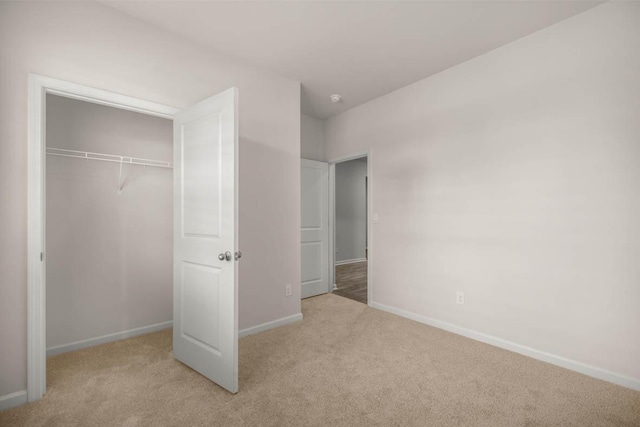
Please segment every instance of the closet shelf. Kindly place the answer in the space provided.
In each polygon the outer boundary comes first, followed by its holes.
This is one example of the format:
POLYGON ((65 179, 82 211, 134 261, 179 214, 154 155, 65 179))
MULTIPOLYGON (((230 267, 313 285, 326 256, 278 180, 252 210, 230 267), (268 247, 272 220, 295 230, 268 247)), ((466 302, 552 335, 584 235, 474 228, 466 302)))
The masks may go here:
POLYGON ((100 153, 88 152, 64 149, 56 148, 47 148, 47 154, 50 155, 77 158, 89 160, 95 160, 120 163, 121 165, 126 164, 148 166, 173 169, 173 164, 170 162, 124 156, 100 153))

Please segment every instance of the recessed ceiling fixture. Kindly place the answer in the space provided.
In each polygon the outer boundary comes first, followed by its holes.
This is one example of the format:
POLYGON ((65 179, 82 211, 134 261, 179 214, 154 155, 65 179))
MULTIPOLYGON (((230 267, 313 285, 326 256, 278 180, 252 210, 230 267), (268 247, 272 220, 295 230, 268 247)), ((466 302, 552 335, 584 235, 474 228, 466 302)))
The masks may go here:
POLYGON ((342 96, 338 94, 332 94, 334 95, 330 95, 330 99, 332 103, 337 103, 341 101, 342 100, 342 96))

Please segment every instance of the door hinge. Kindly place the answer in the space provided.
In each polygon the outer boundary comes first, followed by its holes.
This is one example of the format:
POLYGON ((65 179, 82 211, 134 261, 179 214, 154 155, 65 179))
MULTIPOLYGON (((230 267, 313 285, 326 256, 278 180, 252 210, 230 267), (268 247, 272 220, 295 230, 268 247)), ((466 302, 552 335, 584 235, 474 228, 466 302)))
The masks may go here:
POLYGON ((40 255, 40 261, 43 261, 44 257, 43 252, 41 252, 40 255))

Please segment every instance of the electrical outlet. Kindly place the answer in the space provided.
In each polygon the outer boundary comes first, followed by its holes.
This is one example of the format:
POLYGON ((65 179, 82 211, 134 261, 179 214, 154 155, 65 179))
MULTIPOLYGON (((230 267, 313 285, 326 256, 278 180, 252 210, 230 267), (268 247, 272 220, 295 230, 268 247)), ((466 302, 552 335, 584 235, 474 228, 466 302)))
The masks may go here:
POLYGON ((292 295, 292 288, 291 284, 286 284, 285 287, 285 296, 287 296, 287 297, 292 295))
POLYGON ((457 304, 464 305, 465 303, 465 299, 464 292, 457 291, 456 294, 456 300, 457 304))

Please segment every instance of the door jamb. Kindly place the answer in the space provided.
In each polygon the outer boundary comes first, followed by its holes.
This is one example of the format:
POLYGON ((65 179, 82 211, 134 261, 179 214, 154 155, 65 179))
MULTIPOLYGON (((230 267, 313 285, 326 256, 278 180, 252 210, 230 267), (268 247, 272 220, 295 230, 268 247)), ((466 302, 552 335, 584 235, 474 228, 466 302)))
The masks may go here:
POLYGON ((27 312, 27 402, 39 400, 46 391, 46 291, 45 281, 46 275, 45 247, 46 167, 46 93, 164 118, 172 119, 180 109, 107 91, 30 73, 28 80, 28 240, 27 260, 28 264, 27 312))
POLYGON ((373 282, 372 277, 373 254, 372 211, 373 202, 372 193, 372 187, 373 183, 372 174, 372 149, 354 153, 350 155, 337 158, 329 161, 329 245, 329 292, 333 292, 333 288, 335 283, 335 168, 336 164, 361 158, 367 158, 367 215, 367 305, 371 307, 373 282))

